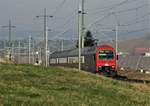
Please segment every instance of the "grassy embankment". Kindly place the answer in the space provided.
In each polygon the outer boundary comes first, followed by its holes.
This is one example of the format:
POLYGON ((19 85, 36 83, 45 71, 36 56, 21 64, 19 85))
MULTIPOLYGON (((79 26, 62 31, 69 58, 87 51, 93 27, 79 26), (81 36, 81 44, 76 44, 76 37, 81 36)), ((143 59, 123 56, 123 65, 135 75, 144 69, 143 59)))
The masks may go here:
POLYGON ((72 69, 57 68, 51 67, 52 68, 47 68, 32 66, 15 65, 1 64, 0 67, 0 105, 29 106, 27 105, 42 106, 48 106, 46 105, 53 106, 150 106, 150 87, 145 85, 137 84, 130 84, 126 82, 121 82, 88 73, 83 72, 79 72, 72 69))

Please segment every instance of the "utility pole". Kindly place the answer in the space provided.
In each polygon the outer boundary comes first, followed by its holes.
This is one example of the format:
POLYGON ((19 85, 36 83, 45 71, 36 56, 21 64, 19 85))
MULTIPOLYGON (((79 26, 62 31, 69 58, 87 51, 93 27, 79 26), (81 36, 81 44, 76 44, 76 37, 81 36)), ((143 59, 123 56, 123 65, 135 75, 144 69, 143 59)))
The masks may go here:
POLYGON ((47 15, 46 10, 46 8, 44 8, 44 15, 40 16, 36 16, 37 18, 42 17, 44 18, 44 52, 45 50, 44 57, 44 64, 47 68, 48 64, 48 56, 47 54, 48 50, 47 52, 48 48, 48 34, 47 30, 48 32, 47 25, 47 18, 53 18, 53 16, 51 16, 47 15))
POLYGON ((2 26, 2 28, 8 28, 9 34, 9 39, 8 37, 9 43, 9 52, 8 50, 9 54, 9 59, 11 62, 11 58, 12 52, 11 54, 12 50, 12 41, 11 36, 12 28, 16 28, 16 26, 14 26, 11 24, 11 20, 9 20, 9 25, 7 26, 2 26))
MULTIPOLYGON (((148 28, 149 26, 148 35, 148 51, 150 54, 150 12, 149 14, 149 22, 148 26, 149 24, 148 28)), ((150 0, 148 0, 148 5, 149 3, 148 7, 149 5, 149 11, 150 9, 150 0)), ((150 62, 149 63, 150 65, 150 62)))
POLYGON ((116 24, 115 31, 116 33, 115 37, 116 35, 115 40, 116 52, 117 56, 118 54, 118 36, 119 30, 119 26, 123 26, 124 25, 120 25, 120 23, 117 17, 117 15, 115 11, 114 15, 116 19, 116 24))
POLYGON ((115 41, 116 45, 115 43, 116 49, 116 53, 118 56, 118 35, 119 25, 117 23, 115 31, 116 33, 116 38, 115 36, 116 39, 116 43, 115 41))
POLYGON ((48 27, 46 27, 46 32, 45 45, 45 66, 48 67, 48 56, 49 58, 48 53, 48 27))
POLYGON ((29 45, 28 43, 29 49, 29 64, 31 64, 31 36, 29 36, 29 45))
POLYGON ((42 55, 42 51, 40 46, 39 51, 39 61, 41 65, 42 55))
POLYGON ((78 63, 79 61, 78 68, 79 72, 81 69, 81 38, 83 35, 83 25, 84 21, 83 23, 84 18, 83 14, 84 16, 84 0, 80 0, 79 5, 78 18, 78 22, 79 20, 78 25, 78 63))
POLYGON ((35 41, 32 37, 31 42, 31 46, 32 58, 31 57, 32 63, 35 63, 35 41))
POLYGON ((61 51, 65 50, 64 49, 64 42, 62 38, 61 43, 61 51))
POLYGON ((20 59, 21 55, 20 57, 21 53, 21 48, 20 39, 19 42, 18 47, 19 45, 18 50, 19 48, 18 53, 18 63, 20 63, 21 57, 20 59))
POLYGON ((82 5, 81 9, 82 13, 82 42, 81 40, 82 43, 81 48, 84 48, 84 43, 85 31, 84 33, 85 29, 84 22, 84 17, 85 13, 84 8, 85 0, 81 0, 82 4, 80 5, 82 5))
POLYGON ((13 42, 12 45, 12 51, 11 56, 12 56, 14 57, 10 59, 13 61, 14 61, 15 48, 15 46, 13 42))

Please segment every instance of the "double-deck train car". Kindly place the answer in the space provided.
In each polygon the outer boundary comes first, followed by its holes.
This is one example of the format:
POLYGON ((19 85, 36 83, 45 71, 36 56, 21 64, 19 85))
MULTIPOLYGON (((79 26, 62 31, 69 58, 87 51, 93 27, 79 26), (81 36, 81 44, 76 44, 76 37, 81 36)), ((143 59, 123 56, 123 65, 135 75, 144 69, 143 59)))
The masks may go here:
MULTIPOLYGON (((82 69, 93 73, 98 73, 108 75, 115 76, 117 73, 117 66, 116 62, 117 60, 117 56, 114 48, 108 45, 99 45, 101 46, 91 47, 86 47, 82 49, 81 48, 81 52, 82 60, 81 58, 82 64, 82 69)), ((55 64, 63 66, 62 65, 62 64, 66 66, 68 65, 77 66, 78 60, 78 49, 71 49, 73 50, 69 50, 57 52, 52 53, 49 57, 50 65, 55 64)))

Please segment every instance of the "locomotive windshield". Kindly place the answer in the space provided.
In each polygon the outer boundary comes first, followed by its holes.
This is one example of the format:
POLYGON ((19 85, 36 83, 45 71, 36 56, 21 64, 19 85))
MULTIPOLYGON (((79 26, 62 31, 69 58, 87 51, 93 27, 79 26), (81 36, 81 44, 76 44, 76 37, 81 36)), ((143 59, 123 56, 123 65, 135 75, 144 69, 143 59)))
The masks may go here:
POLYGON ((109 50, 102 50, 100 51, 99 52, 99 59, 102 60, 113 60, 114 59, 114 55, 113 51, 109 50))

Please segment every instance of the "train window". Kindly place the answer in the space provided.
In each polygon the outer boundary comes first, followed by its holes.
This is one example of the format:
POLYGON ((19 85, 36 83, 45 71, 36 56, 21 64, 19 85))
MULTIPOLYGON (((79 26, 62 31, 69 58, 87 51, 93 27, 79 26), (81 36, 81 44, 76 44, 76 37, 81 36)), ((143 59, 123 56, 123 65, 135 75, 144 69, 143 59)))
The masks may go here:
POLYGON ((102 50, 100 51, 99 52, 99 59, 102 60, 113 60, 114 59, 114 55, 113 51, 109 50, 102 50))

